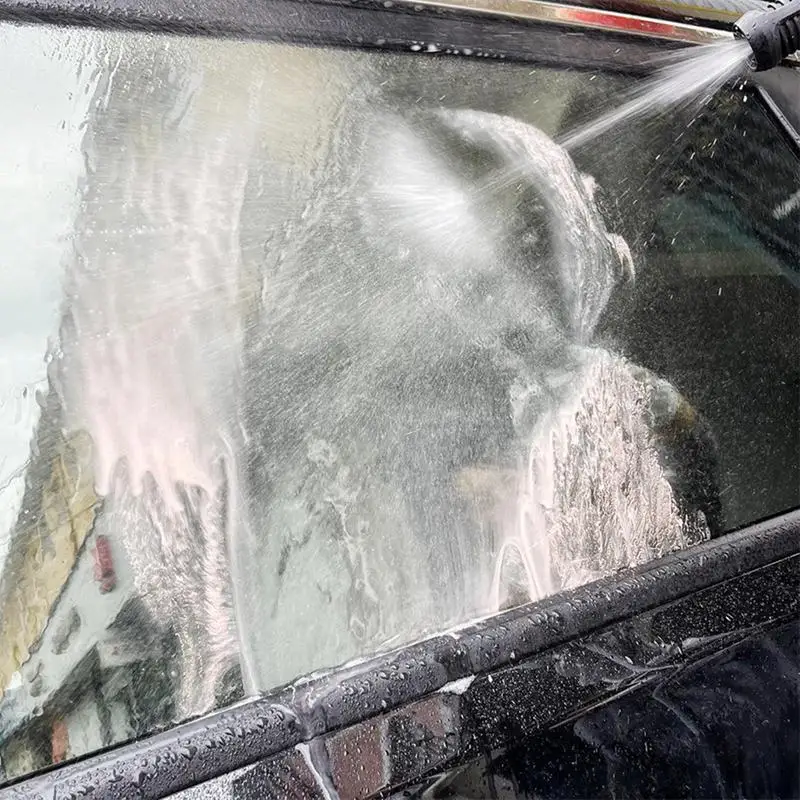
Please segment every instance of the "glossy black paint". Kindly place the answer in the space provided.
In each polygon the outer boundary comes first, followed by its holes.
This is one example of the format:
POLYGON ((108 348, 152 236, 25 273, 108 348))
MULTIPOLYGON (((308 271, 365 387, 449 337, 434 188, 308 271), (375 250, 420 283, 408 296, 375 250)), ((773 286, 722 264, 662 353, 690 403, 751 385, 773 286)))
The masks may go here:
POLYGON ((256 774, 239 777, 240 793, 255 781, 261 797, 289 797, 286 787, 320 787, 320 774, 344 797, 364 797, 423 779, 427 773, 442 771, 494 747, 508 746, 520 737, 562 723, 594 705, 682 669, 686 665, 780 621, 797 617, 800 587, 800 512, 793 512, 589 586, 526 606, 395 652, 312 679, 143 740, 33 778, 8 788, 4 797, 49 798, 158 798, 261 761, 256 774))
POLYGON ((480 796, 506 798, 736 796, 735 783, 744 781, 750 790, 745 796, 792 797, 798 774, 790 769, 792 733, 797 731, 797 631, 796 618, 800 580, 800 560, 792 558, 745 576, 746 580, 724 583, 475 680, 462 694, 442 692, 389 714, 316 740, 305 754, 294 749, 269 760, 233 780, 229 795, 236 800, 380 796, 415 797, 440 782, 491 777, 511 783, 514 794, 493 795, 488 782, 480 796), (783 733, 782 745, 768 753, 751 753, 749 765, 727 753, 744 737, 755 745, 783 733), (776 615, 757 599, 767 593, 785 613, 776 615), (753 769, 753 759, 769 762, 760 773, 753 769), (760 678, 770 686, 760 693, 754 683, 760 678), (626 747, 630 758, 616 758, 626 747), (690 763, 695 771, 680 773, 690 763), (718 766, 719 756, 731 756, 718 766))

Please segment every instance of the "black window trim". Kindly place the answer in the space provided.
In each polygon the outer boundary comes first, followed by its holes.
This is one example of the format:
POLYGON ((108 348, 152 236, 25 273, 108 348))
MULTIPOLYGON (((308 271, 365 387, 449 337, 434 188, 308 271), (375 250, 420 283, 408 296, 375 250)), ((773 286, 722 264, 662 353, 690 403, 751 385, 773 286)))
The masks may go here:
MULTIPOLYGON (((773 95, 768 88, 762 85, 756 85, 755 90, 756 97, 766 111, 768 118, 772 120, 779 134, 799 158, 800 156, 800 132, 786 114, 786 109, 782 108, 779 102, 773 95)), ((798 86, 798 90, 800 94, 800 69, 794 78, 798 86)), ((795 116, 800 115, 800 102, 792 111, 795 116)))

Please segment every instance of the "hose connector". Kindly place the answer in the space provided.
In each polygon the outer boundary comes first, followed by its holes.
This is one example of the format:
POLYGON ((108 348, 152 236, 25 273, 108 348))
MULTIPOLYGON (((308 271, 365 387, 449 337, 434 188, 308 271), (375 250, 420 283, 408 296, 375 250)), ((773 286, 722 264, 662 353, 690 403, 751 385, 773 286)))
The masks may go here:
POLYGON ((753 50, 750 63, 754 70, 761 71, 772 69, 789 56, 800 49, 800 0, 790 0, 784 4, 768 6, 766 11, 752 10, 748 11, 735 23, 734 30, 736 37, 746 39, 753 50))

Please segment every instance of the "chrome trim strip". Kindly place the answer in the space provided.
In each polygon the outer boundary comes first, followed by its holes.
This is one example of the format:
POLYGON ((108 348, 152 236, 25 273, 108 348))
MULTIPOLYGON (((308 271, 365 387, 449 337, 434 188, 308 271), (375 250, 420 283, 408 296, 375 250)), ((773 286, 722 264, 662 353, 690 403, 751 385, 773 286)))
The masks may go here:
POLYGON ((697 44, 706 44, 733 39, 733 32, 656 18, 582 6, 535 0, 390 0, 388 5, 400 8, 410 8, 418 12, 431 8, 509 18, 513 19, 622 33, 659 39, 697 44))

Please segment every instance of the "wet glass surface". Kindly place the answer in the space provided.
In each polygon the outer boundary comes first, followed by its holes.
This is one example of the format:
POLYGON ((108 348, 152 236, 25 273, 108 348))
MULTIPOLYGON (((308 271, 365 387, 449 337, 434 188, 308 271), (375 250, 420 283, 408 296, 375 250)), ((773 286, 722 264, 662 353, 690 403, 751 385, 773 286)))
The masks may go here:
POLYGON ((145 733, 259 690, 569 587, 798 505, 800 489, 798 229, 800 166, 750 96, 728 89, 709 107, 626 126, 566 156, 554 142, 626 87, 626 78, 477 60, 1 26, 0 61, 25 78, 0 87, 4 111, 0 291, 0 754, 6 774, 14 776, 145 733))

